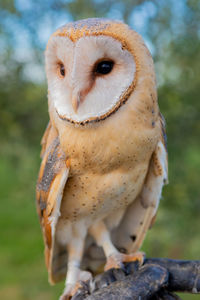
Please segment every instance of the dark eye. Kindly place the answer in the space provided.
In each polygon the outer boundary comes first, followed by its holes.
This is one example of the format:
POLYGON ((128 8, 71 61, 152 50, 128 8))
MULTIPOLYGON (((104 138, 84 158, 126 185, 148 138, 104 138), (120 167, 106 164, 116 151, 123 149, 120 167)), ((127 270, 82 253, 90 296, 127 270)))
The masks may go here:
POLYGON ((113 68, 114 63, 111 61, 102 61, 97 64, 95 72, 98 74, 105 75, 111 72, 113 68))
POLYGON ((63 64, 61 64, 63 63, 59 64, 59 68, 61 76, 64 77, 65 75, 65 68, 63 64))

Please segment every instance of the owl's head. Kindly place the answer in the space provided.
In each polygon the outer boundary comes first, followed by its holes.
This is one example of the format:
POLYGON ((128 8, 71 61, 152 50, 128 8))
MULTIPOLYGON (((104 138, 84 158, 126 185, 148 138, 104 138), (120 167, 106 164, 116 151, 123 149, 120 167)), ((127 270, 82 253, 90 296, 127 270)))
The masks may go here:
POLYGON ((126 25, 120 22, 103 19, 88 19, 68 24, 57 30, 51 37, 48 43, 45 55, 46 71, 48 82, 49 98, 50 104, 55 110, 60 119, 68 121, 77 124, 84 124, 105 119, 116 111, 129 100, 130 96, 138 85, 138 81, 148 75, 154 77, 154 73, 151 58, 140 36, 126 25))

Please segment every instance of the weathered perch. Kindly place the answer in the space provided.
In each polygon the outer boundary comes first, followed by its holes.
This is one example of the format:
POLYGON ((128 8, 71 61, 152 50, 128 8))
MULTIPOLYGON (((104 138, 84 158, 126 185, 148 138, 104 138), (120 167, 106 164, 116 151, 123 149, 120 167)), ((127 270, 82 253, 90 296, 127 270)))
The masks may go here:
POLYGON ((94 280, 94 286, 92 287, 84 283, 81 289, 73 296, 72 300, 101 300, 99 299, 108 300, 171 300, 180 299, 174 292, 200 293, 200 261, 187 261, 153 258, 155 259, 145 259, 143 266, 139 267, 138 263, 129 263, 125 265, 124 269, 113 269, 96 276, 94 280))

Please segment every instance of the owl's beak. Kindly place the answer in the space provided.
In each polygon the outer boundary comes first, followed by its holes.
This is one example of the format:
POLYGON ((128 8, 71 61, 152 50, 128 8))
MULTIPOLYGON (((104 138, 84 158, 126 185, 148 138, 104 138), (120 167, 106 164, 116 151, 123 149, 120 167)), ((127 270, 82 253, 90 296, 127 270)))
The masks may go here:
POLYGON ((83 103, 85 98, 90 90, 91 88, 91 86, 90 86, 86 88, 78 91, 76 90, 72 92, 72 106, 75 113, 77 114, 78 109, 81 103, 83 103))
POLYGON ((81 101, 80 93, 76 93, 78 94, 72 96, 72 106, 75 113, 77 113, 79 105, 80 105, 81 101))

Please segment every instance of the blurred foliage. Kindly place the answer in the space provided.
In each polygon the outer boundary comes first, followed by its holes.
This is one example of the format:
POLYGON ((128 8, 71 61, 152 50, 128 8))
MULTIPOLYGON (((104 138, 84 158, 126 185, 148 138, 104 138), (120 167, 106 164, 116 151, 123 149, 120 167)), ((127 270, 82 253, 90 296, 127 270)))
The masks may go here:
MULTIPOLYGON (((43 52, 49 36, 57 27, 69 21, 90 17, 104 17, 121 19, 128 23, 143 36, 154 57, 158 83, 159 105, 166 119, 167 125, 169 160, 169 184, 164 190, 158 213, 157 222, 149 233, 143 247, 148 256, 187 259, 199 259, 200 241, 199 237, 200 219, 200 190, 199 186, 200 160, 200 98, 200 1, 196 0, 158 0, 152 1, 134 0, 90 0, 86 1, 80 0, 42 0, 0 0, 0 136, 1 140, 0 151, 0 183, 1 199, 0 222, 0 299, 9 300, 13 298, 21 300, 57 299, 62 287, 62 283, 53 288, 49 288, 42 252, 43 244, 38 221, 35 210, 35 185, 40 162, 39 154, 40 148, 40 140, 48 120, 47 105, 47 89, 44 75, 43 52)), ((190 299, 197 298, 185 295, 183 299, 190 299)))

